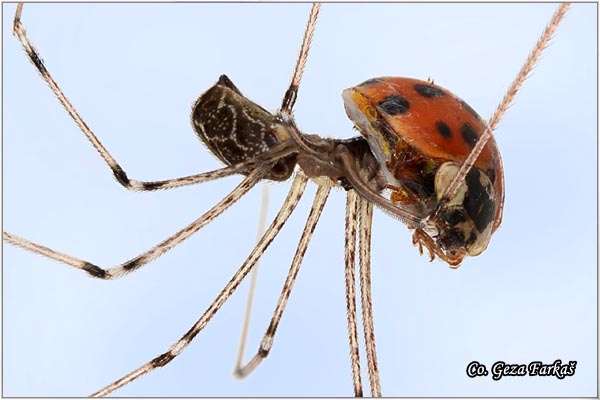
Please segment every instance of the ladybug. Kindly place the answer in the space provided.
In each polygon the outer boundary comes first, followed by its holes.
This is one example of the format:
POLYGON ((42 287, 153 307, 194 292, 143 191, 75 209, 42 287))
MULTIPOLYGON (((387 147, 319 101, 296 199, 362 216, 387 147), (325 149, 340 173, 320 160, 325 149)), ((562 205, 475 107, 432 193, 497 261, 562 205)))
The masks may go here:
POLYGON ((466 256, 476 256, 482 253, 487 247, 492 235, 501 224, 504 198, 504 181, 501 157, 493 136, 488 142, 452 198, 448 199, 443 198, 446 190, 486 127, 486 122, 464 101, 447 90, 431 82, 401 77, 382 77, 368 80, 343 92, 345 110, 357 129, 368 142, 371 150, 378 162, 386 182, 385 188, 390 192, 390 200, 400 208, 427 222, 422 227, 407 225, 414 230, 413 241, 422 254, 424 246, 429 251, 432 261, 436 256, 456 268, 466 256))

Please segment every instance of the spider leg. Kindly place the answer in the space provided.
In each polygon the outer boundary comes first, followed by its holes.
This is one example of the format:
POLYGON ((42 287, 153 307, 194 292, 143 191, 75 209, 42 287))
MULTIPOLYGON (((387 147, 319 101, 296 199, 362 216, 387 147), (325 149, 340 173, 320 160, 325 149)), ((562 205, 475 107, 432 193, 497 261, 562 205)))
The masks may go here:
POLYGON ((280 113, 290 115, 296 100, 299 87, 310 49, 310 45, 312 41, 313 36, 320 9, 320 3, 313 3, 303 38, 299 54, 292 77, 291 83, 284 96, 280 110, 280 113))
MULTIPOLYGON (((512 104, 516 95, 529 75, 553 36, 560 23, 566 14, 570 6, 570 3, 561 3, 553 15, 550 21, 547 25, 515 78, 488 123, 486 128, 455 176, 444 192, 442 198, 435 212, 430 219, 436 218, 442 207, 446 203, 455 196, 460 185, 475 163, 489 140, 492 136, 492 132, 496 129, 501 119, 505 113, 512 104)), ((495 224, 495 228, 499 227, 500 221, 495 224)))
POLYGON ((234 372, 235 376, 239 378, 244 378, 253 372, 256 367, 267 357, 272 347, 275 334, 286 306, 298 273, 305 253, 321 214, 331 189, 331 186, 319 186, 310 212, 300 239, 285 282, 269 325, 262 339, 256 354, 252 357, 248 363, 242 366, 238 366, 234 372))
POLYGON ((203 215, 187 226, 165 240, 143 253, 117 266, 105 269, 91 263, 51 249, 7 232, 3 232, 3 239, 9 243, 82 270, 93 277, 103 279, 117 279, 139 268, 162 255, 194 234, 221 214, 243 196, 259 181, 264 177, 268 169, 262 168, 254 169, 237 187, 203 215))
MULTIPOLYGON (((299 86, 309 52, 320 8, 320 4, 314 3, 311 8, 306 28, 304 34, 301 46, 295 66, 290 85, 285 94, 279 112, 281 114, 291 118, 292 110, 295 103, 299 86)), ((253 269, 249 287, 245 313, 240 338, 234 371, 235 376, 242 378, 250 374, 252 371, 268 353, 263 356, 260 360, 256 361, 254 366, 250 367, 256 356, 246 365, 242 366, 246 343, 249 329, 251 310, 252 310, 255 288, 258 272, 258 264, 253 269)), ((281 316, 280 314, 277 318, 277 322, 274 321, 276 317, 274 314, 271 325, 275 324, 275 329, 281 316)), ((291 281, 285 301, 286 301, 294 281, 291 281)), ((294 124, 288 124, 288 130, 296 129, 294 124)), ((285 293, 282 292, 279 302, 283 301, 282 298, 285 293)), ((283 290, 285 291, 287 286, 287 282, 283 290)), ((283 313, 284 304, 280 312, 283 313)), ((266 333, 263 341, 264 343, 266 339, 266 333)), ((263 200, 263 210, 265 206, 263 200)))
POLYGON ((306 187, 307 177, 300 171, 295 178, 280 211, 246 260, 229 281, 202 315, 190 329, 165 352, 119 379, 93 394, 94 397, 103 397, 135 380, 141 376, 167 364, 177 357, 207 324, 236 289, 250 271, 279 232, 297 205, 306 187))
POLYGON ((160 181, 142 181, 129 178, 124 170, 103 145, 65 95, 51 75, 39 54, 27 36, 26 30, 21 21, 23 3, 19 3, 15 14, 13 26, 13 33, 21 43, 28 57, 41 76, 46 82, 58 100, 111 170, 116 180, 126 189, 134 191, 150 191, 160 189, 168 189, 195 184, 241 172, 249 172, 254 165, 251 161, 246 165, 231 166, 216 171, 160 181))
POLYGON ((359 208, 360 217, 359 222, 359 250, 361 301, 361 305, 363 320, 363 325, 367 362, 372 397, 381 397, 381 389, 376 351, 376 344, 374 330, 372 306, 370 270, 371 252, 371 234, 373 210, 373 204, 363 199, 360 199, 359 208))
POLYGON ((215 170, 179 178, 157 181, 129 181, 132 185, 131 190, 138 191, 147 191, 160 190, 192 185, 206 182, 237 174, 246 174, 262 165, 269 163, 275 163, 279 160, 295 152, 295 143, 291 141, 287 141, 276 145, 258 156, 251 159, 215 170))
POLYGON ((346 298, 346 308, 350 349, 350 355, 355 397, 363 397, 363 391, 361 379, 357 321, 356 304, 355 266, 356 234, 359 198, 357 192, 350 189, 347 193, 345 224, 345 276, 346 298))

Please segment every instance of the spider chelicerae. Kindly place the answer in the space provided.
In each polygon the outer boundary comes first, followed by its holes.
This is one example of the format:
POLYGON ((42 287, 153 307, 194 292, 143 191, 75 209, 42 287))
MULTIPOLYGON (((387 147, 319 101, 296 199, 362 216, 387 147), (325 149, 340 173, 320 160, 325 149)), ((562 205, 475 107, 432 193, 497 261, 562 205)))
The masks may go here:
MULTIPOLYGON (((236 81, 236 85, 237 83, 240 87, 242 91, 242 92, 250 94, 250 92, 244 87, 236 81)), ((40 48, 42 51, 43 53, 43 48, 40 44, 40 48)), ((47 67, 51 70, 52 69, 50 65, 47 67)), ((119 160, 120 161, 122 157, 117 157, 119 160)), ((96 131, 100 132, 98 129, 93 129, 96 131)), ((103 136, 101 135, 103 134, 99 133, 99 136, 103 136)), ((24 19, 26 22, 26 17, 24 19)), ((250 97, 252 97, 251 95, 250 97)), ((109 147, 108 145, 107 147, 109 147)), ((92 259, 91 261, 93 261, 92 259)), ((215 77, 216 79, 216 76, 215 77)))

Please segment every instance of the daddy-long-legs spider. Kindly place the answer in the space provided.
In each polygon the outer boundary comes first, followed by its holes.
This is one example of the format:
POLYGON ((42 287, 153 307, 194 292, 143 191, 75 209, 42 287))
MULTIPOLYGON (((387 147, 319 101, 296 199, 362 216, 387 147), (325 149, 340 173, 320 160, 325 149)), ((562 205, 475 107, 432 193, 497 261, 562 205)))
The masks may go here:
MULTIPOLYGON (((408 230, 385 215, 375 215, 373 267, 374 301, 382 379, 386 395, 586 394, 596 370, 580 367, 574 377, 565 380, 524 378, 500 385, 488 378, 468 379, 463 370, 472 358, 490 363, 511 358, 518 362, 564 357, 584 364, 594 337, 592 315, 594 258, 595 72, 593 33, 595 4, 574 6, 558 36, 499 130, 498 141, 504 156, 507 186, 507 218, 485 254, 454 272, 437 262, 430 266, 411 246, 408 230)), ((106 146, 134 177, 157 179, 219 168, 219 164, 201 147, 188 126, 189 104, 225 71, 248 97, 270 109, 275 109, 288 82, 308 5, 217 6, 213 5, 27 5, 23 19, 51 72, 106 146)), ((130 278, 108 284, 84 278, 81 274, 13 248, 5 248, 4 307, 5 395, 77 395, 88 393, 153 357, 187 329, 245 257, 253 245, 256 196, 245 199, 181 247, 130 278)), ((104 265, 131 257, 192 220, 236 184, 235 178, 186 189, 154 194, 129 194, 117 184, 32 69, 10 32, 13 6, 5 5, 5 94, 4 127, 5 227, 30 239, 104 265)), ((430 76, 465 99, 488 118, 554 8, 550 5, 430 5, 331 5, 324 9, 296 109, 296 118, 303 130, 335 136, 352 135, 339 95, 341 89, 381 75, 430 76)), ((229 377, 244 296, 234 296, 203 334, 174 363, 120 391, 118 395, 350 395, 343 293, 343 195, 331 197, 315 234, 270 357, 248 380, 238 383, 229 377)), ((250 346, 252 351, 267 324, 310 202, 307 198, 266 256, 250 346)), ((272 185, 278 195, 288 190, 286 185, 272 185)))

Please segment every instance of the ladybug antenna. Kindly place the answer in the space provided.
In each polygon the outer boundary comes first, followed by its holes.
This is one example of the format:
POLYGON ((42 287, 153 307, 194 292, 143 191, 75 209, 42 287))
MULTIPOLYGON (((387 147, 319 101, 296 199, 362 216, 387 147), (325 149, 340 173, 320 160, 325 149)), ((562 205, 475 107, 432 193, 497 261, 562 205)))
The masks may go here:
POLYGON ((535 45, 521 69, 509 88, 504 97, 489 121, 488 125, 479 139, 473 149, 444 193, 436 211, 431 218, 435 218, 442 206, 456 195, 460 184, 471 169, 495 130, 503 115, 513 102, 514 98, 529 75, 553 36, 555 31, 568 10, 570 3, 561 3, 535 45))

